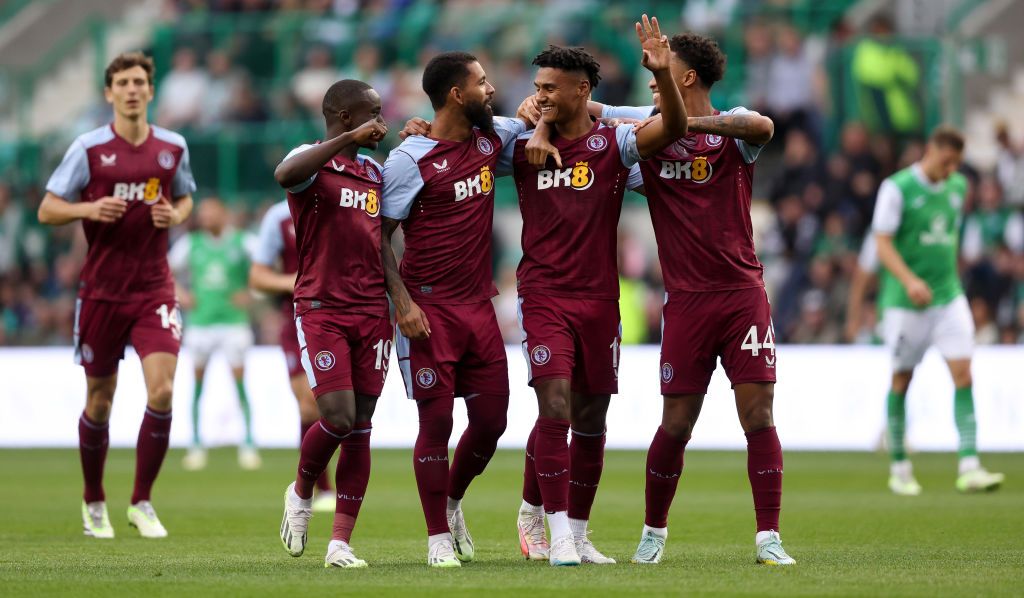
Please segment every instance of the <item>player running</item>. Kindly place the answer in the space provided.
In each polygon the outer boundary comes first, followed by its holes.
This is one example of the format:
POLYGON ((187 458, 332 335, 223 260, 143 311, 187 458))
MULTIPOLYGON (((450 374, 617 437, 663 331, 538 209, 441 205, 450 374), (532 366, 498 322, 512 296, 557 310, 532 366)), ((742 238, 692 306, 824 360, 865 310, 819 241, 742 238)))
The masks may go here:
POLYGON ((495 174, 502 149, 527 129, 524 121, 493 116, 491 105, 494 89, 476 58, 464 52, 446 52, 431 58, 423 74, 423 87, 435 111, 429 136, 411 135, 389 155, 384 168, 384 261, 389 290, 397 315, 396 349, 408 396, 417 402, 419 425, 413 464, 428 533, 428 564, 433 567, 458 567, 474 558, 474 544, 466 526, 461 504, 470 482, 484 471, 506 426, 509 391, 506 352, 491 300, 498 293, 492 281, 491 248, 495 174), (449 471, 448 441, 452 431, 452 412, 456 395, 465 398, 469 425, 460 439, 449 471), (390 240, 400 221, 405 235, 405 252, 400 272, 390 240))
POLYGON ((229 364, 235 384, 245 426, 245 439, 238 452, 238 461, 241 468, 254 471, 262 465, 252 437, 251 411, 244 384, 244 362, 246 353, 254 341, 248 318, 248 306, 251 301, 247 286, 248 260, 245 234, 229 227, 229 214, 223 203, 215 196, 202 200, 197 209, 198 230, 184 235, 172 247, 168 258, 171 269, 178 277, 178 295, 182 306, 186 311, 189 327, 184 336, 184 344, 194 360, 195 378, 192 408, 192 444, 183 461, 185 470, 201 470, 207 465, 207 453, 200 436, 200 403, 207 363, 215 351, 221 351, 229 364), (187 290, 181 283, 187 281, 187 290))
POLYGON ((770 309, 762 278, 762 267, 755 255, 749 209, 754 162, 762 146, 773 137, 772 120, 740 107, 723 113, 711 107, 710 87, 723 77, 725 57, 712 39, 689 33, 671 38, 671 81, 650 80, 654 107, 611 107, 591 103, 591 113, 608 117, 643 118, 662 110, 669 93, 679 90, 688 114, 688 131, 677 142, 631 171, 630 188, 643 187, 649 204, 667 291, 663 315, 661 376, 664 405, 662 422, 648 451, 646 470, 646 521, 633 562, 651 564, 661 561, 667 536, 667 516, 683 467, 683 455, 719 357, 732 383, 740 422, 748 441, 748 475, 752 489, 757 525, 756 542, 758 563, 784 565, 796 563, 783 550, 778 532, 782 484, 782 451, 772 418, 776 354, 770 309))
POLYGON ((328 141, 293 149, 275 171, 275 180, 288 191, 288 204, 294 220, 298 252, 298 267, 294 292, 295 318, 302 363, 322 417, 303 437, 296 480, 286 488, 280 536, 287 553, 297 557, 304 553, 312 505, 313 488, 340 444, 341 452, 336 471, 337 500, 333 531, 324 567, 363 568, 367 563, 354 555, 349 543, 369 479, 371 418, 387 374, 392 338, 381 255, 381 168, 373 159, 357 154, 359 147, 374 148, 388 130, 380 116, 381 100, 375 89, 358 80, 341 80, 332 85, 324 95, 323 106, 328 141))
POLYGON ((879 188, 872 225, 879 260, 883 268, 878 302, 882 313, 882 335, 893 356, 892 384, 887 400, 888 422, 888 441, 891 457, 889 487, 895 494, 913 496, 921 492, 904 449, 905 399, 914 369, 930 346, 934 345, 946 361, 954 382, 954 415, 959 437, 959 474, 955 487, 962 492, 996 490, 1004 480, 1004 474, 989 472, 982 467, 976 450, 976 425, 972 390, 971 357, 973 350, 974 324, 960 281, 957 264, 962 205, 967 191, 967 180, 957 170, 961 162, 964 143, 963 135, 953 128, 942 126, 933 131, 921 160, 887 178, 879 188))
POLYGON ((617 229, 628 173, 638 161, 655 155, 686 132, 686 114, 682 99, 671 80, 669 39, 661 35, 657 20, 644 17, 635 27, 643 49, 642 62, 665 90, 662 116, 636 134, 632 124, 609 127, 590 118, 587 100, 600 79, 598 62, 582 49, 552 46, 534 58, 536 99, 540 115, 536 137, 549 135, 558 155, 539 169, 528 163, 526 147, 532 133, 521 135, 511 152, 523 221, 523 257, 517 271, 524 358, 538 399, 539 416, 527 443, 523 498, 517 521, 523 555, 530 559, 547 560, 554 566, 616 563, 596 549, 589 539, 587 525, 603 467, 606 420, 611 395, 617 393, 621 327, 618 308, 617 229), (550 546, 545 542, 543 516, 546 511, 551 538, 550 546), (565 441, 571 428, 572 442, 565 441))
POLYGON ((79 448, 85 485, 82 509, 84 534, 98 538, 113 538, 102 481, 109 439, 108 422, 117 380, 118 365, 129 341, 141 359, 147 394, 147 404, 137 441, 135 482, 127 519, 146 539, 168 536, 151 503, 151 490, 167 451, 170 431, 173 382, 182 331, 181 320, 167 258, 168 228, 184 221, 192 210, 191 194, 195 189, 185 141, 179 134, 148 124, 146 114, 154 93, 152 59, 138 52, 118 55, 105 69, 105 99, 113 106, 114 122, 79 136, 72 144, 45 187, 47 192, 37 212, 41 224, 60 225, 81 219, 89 247, 80 277, 74 329, 75 360, 85 369, 87 386, 86 407, 79 421, 79 448))
MULTIPOLYGON (((294 317, 293 293, 298 267, 298 253, 294 226, 286 199, 269 207, 262 220, 252 255, 249 277, 249 286, 255 290, 278 295, 281 303, 281 326, 278 339, 284 353, 291 389, 299 405, 300 425, 300 445, 306 433, 319 419, 316 401, 302 366, 294 317)), ((335 508, 336 499, 328 478, 326 470, 317 478, 312 508, 313 512, 332 512, 335 508)))

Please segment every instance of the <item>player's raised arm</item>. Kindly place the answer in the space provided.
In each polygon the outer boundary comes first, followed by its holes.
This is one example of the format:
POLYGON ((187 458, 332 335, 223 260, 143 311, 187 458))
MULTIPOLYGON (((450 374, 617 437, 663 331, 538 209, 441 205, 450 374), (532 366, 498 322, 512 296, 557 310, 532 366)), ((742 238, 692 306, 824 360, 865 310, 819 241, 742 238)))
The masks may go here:
POLYGON ((753 111, 744 111, 737 113, 728 113, 710 116, 694 117, 688 117, 688 126, 691 131, 735 138, 757 146, 763 146, 772 139, 774 132, 774 124, 770 118, 753 111))
POLYGON ((642 159, 652 157, 664 148, 685 135, 687 131, 687 117, 686 108, 678 88, 672 76, 670 67, 672 53, 667 36, 662 35, 657 18, 648 19, 646 13, 635 26, 642 49, 642 65, 653 73, 661 98, 661 119, 637 131, 637 148, 642 159))
POLYGON ((285 158, 276 168, 274 174, 275 179, 282 188, 291 189, 312 179, 321 168, 344 148, 353 145, 361 146, 380 141, 387 134, 387 125, 379 116, 375 119, 368 121, 357 128, 343 133, 329 140, 307 148, 303 151, 295 151, 285 158))

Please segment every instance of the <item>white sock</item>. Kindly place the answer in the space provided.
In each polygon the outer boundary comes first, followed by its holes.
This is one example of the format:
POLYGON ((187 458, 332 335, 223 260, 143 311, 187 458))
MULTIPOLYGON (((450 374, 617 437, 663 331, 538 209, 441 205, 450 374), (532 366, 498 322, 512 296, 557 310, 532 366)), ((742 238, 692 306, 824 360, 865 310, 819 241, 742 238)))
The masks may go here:
POLYGON ((533 505, 528 502, 524 500, 521 505, 520 512, 527 512, 539 516, 543 516, 543 507, 540 505, 533 505))
POLYGON ((461 505, 462 499, 455 499, 448 497, 447 500, 447 512, 453 512, 457 511, 461 509, 461 505))
POLYGON ((450 532, 438 534, 428 536, 428 549, 432 547, 436 544, 443 541, 453 542, 453 538, 450 532))
POLYGON ((976 470, 981 468, 980 459, 976 454, 972 456, 964 457, 960 458, 958 470, 960 475, 970 471, 976 470))
POLYGON ((552 540, 565 536, 571 535, 572 531, 567 513, 567 511, 558 511, 560 512, 548 513, 546 514, 552 540))
POLYGON ((332 539, 329 543, 327 553, 329 555, 335 550, 342 547, 349 548, 351 547, 348 544, 342 540, 334 540, 332 539))
POLYGON ((645 535, 649 533, 658 536, 662 538, 667 538, 668 532, 667 527, 661 528, 657 528, 651 527, 645 524, 641 535, 645 535))
POLYGON ((902 479, 912 476, 912 463, 908 460, 904 460, 900 461, 895 461, 890 464, 890 471, 891 475, 900 477, 902 479))
POLYGON ((569 518, 569 524, 575 539, 581 539, 585 538, 587 534, 588 520, 569 518))
POLYGON ((297 506, 305 508, 311 508, 312 504, 312 498, 304 499, 298 496, 294 489, 293 485, 289 490, 289 502, 297 506))
POLYGON ((771 538, 772 534, 779 535, 777 531, 771 530, 766 531, 760 531, 756 533, 755 540, 755 545, 759 545, 763 542, 771 538))

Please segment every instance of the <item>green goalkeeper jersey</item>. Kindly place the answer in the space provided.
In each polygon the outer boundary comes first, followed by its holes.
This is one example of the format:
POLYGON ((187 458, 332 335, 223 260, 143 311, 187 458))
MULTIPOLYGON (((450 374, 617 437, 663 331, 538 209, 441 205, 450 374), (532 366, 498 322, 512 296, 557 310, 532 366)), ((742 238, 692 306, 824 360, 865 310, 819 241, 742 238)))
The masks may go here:
MULTIPOLYGON (((910 270, 932 289, 933 300, 929 307, 948 304, 963 293, 957 266, 957 259, 962 216, 961 211, 967 188, 966 177, 956 172, 946 180, 938 183, 929 181, 919 165, 915 164, 894 174, 883 182, 879 190, 873 225, 874 233, 892 234, 894 246, 910 270)), ((892 308, 918 309, 909 298, 903 285, 883 267, 881 275, 881 287, 878 304, 881 309, 892 308)))
POLYGON ((179 240, 171 250, 170 260, 172 268, 177 272, 187 272, 195 305, 187 314, 189 325, 199 326, 248 324, 248 314, 245 309, 237 306, 234 301, 235 295, 248 290, 249 260, 245 245, 245 237, 240 231, 226 230, 219 239, 203 231, 192 232, 179 240))

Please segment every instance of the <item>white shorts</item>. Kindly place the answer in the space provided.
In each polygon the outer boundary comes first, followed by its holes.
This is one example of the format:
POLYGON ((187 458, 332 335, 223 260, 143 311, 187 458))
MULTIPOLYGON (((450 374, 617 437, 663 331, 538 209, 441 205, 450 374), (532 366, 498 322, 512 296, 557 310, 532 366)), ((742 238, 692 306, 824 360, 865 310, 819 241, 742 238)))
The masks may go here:
POLYGON ((231 325, 191 326, 186 329, 184 336, 183 345, 190 353, 197 367, 205 367, 214 351, 221 350, 231 368, 239 368, 243 366, 246 351, 254 345, 254 337, 251 328, 246 324, 235 324, 231 325))
POLYGON ((881 325, 883 339, 893 354, 893 371, 902 372, 911 371, 922 359, 929 347, 934 345, 946 360, 968 359, 973 353, 975 328, 967 299, 961 295, 948 304, 929 308, 919 311, 901 308, 885 308, 881 325))

